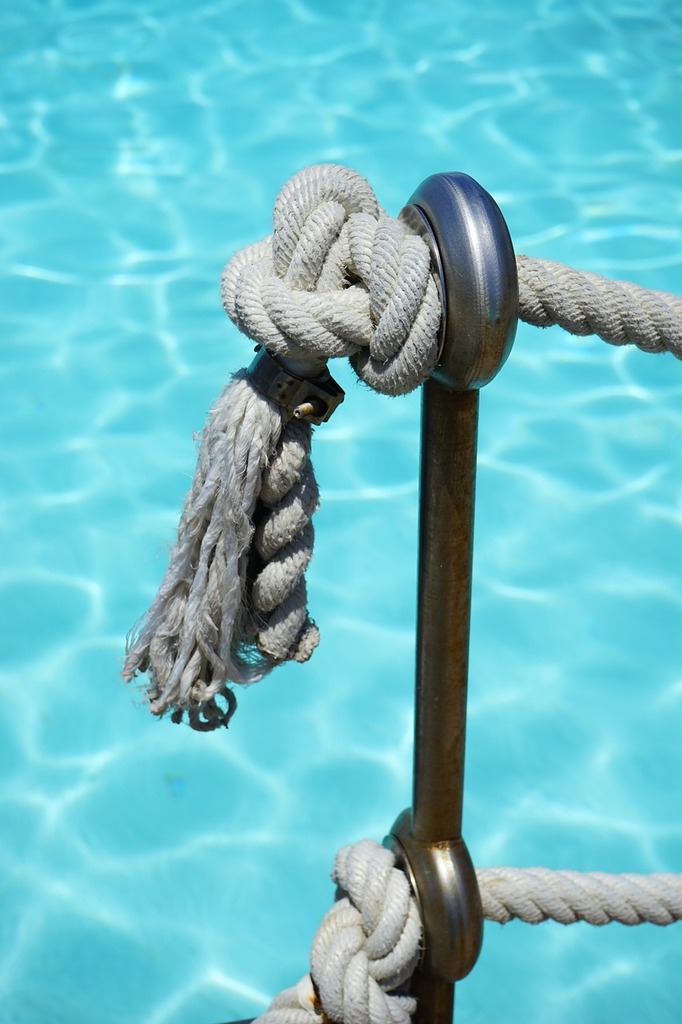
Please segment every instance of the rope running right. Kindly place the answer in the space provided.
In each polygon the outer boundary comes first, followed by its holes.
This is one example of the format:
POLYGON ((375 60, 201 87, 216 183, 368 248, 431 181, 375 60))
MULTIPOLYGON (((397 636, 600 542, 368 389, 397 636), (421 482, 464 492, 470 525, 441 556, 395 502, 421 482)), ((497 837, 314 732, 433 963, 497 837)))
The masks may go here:
POLYGON ((503 924, 516 918, 534 925, 550 919, 568 925, 581 921, 598 926, 614 922, 632 926, 647 923, 663 926, 682 920, 682 875, 673 873, 627 874, 592 873, 567 870, 560 871, 541 868, 519 869, 503 867, 476 870, 485 918, 503 924))
POLYGON ((632 344, 644 351, 652 353, 670 352, 678 358, 682 358, 682 298, 670 293, 648 289, 630 282, 611 280, 594 273, 577 270, 557 262, 517 255, 520 319, 539 328, 557 324, 571 334, 582 336, 594 334, 614 345, 632 344))

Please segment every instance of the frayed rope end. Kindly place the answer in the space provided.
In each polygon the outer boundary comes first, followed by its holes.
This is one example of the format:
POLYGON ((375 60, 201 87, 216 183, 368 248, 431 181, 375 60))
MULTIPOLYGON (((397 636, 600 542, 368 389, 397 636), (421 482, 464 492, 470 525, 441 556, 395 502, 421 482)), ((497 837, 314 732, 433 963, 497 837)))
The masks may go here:
POLYGON ((129 682, 140 673, 148 674, 147 697, 151 712, 160 717, 170 711, 172 720, 180 722, 186 710, 191 727, 207 732, 229 722, 237 702, 227 683, 248 684, 261 679, 284 660, 307 661, 319 640, 317 628, 308 616, 304 573, 312 555, 313 532, 310 520, 319 500, 310 459, 311 425, 295 420, 285 421, 281 408, 255 390, 247 371, 237 373, 213 407, 203 432, 193 483, 184 506, 169 565, 154 601, 129 635, 122 675, 129 682), (224 711, 216 702, 218 696, 228 703, 224 711))

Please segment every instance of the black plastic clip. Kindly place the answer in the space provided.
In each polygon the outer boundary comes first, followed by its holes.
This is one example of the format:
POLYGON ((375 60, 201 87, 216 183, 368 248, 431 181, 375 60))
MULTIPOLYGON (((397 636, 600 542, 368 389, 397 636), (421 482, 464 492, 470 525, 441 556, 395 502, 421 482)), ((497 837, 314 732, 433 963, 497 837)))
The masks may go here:
POLYGON ((345 392, 331 376, 325 365, 320 374, 313 377, 300 376, 294 373, 277 358, 261 347, 248 369, 248 373, 253 385, 259 392, 279 405, 291 416, 318 425, 327 421, 336 409, 344 400, 345 392))

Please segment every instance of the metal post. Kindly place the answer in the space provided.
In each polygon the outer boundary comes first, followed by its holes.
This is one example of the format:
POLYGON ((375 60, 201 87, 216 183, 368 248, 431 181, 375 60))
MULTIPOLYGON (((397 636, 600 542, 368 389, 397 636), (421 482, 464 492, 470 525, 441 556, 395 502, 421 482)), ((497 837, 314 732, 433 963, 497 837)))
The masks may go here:
POLYGON ((424 960, 412 983, 418 1006, 415 1024, 451 1024, 454 1008, 454 981, 468 973, 479 955, 482 937, 482 914, 474 869, 461 836, 465 745, 477 431, 479 399, 478 390, 450 392, 434 380, 424 386, 422 418, 417 636, 417 664, 412 812, 404 812, 392 832, 400 844, 399 854, 417 892, 427 941, 424 960))
POLYGON ((479 391, 449 392, 433 380, 424 385, 422 413, 419 568, 419 598, 417 628, 417 667, 412 832, 417 840, 431 842, 455 838, 461 835, 474 517, 474 503, 479 391))
POLYGON ((418 189, 401 215, 426 239, 439 275, 444 314, 441 357, 432 378, 424 386, 422 423, 414 772, 412 809, 400 815, 387 841, 409 876, 418 901, 425 935, 424 956, 411 986, 418 1003, 415 1024, 451 1024, 454 1010, 454 982, 464 977, 476 963, 482 940, 482 913, 475 871, 461 834, 463 794, 479 388, 493 378, 506 359, 514 339, 518 306, 515 258, 504 220, 492 198, 467 175, 443 174, 427 179, 418 189))
POLYGON ((518 287, 514 252, 504 220, 493 199, 467 174, 436 174, 421 184, 400 215, 427 241, 438 277, 443 311, 440 360, 431 378, 424 386, 422 416, 419 582, 413 807, 400 815, 386 841, 410 879, 424 926, 424 954, 411 986, 419 1004, 414 1024, 451 1024, 454 1007, 454 982, 466 976, 477 960, 482 940, 482 911, 474 868, 461 835, 471 594, 478 402, 478 390, 494 377, 506 359, 514 340, 518 309, 518 287))
MULTIPOLYGON (((479 397, 478 390, 451 393, 433 380, 424 385, 422 420, 419 587, 412 827, 413 840, 428 845, 456 840, 461 836, 466 722, 476 454, 479 397)), ((415 1024, 450 1024, 454 1009, 454 982, 423 973, 414 982, 419 1007, 415 1024)), ((467 959, 477 959, 481 939, 476 931, 467 959)), ((476 899, 477 893, 469 893, 469 899, 476 899)))

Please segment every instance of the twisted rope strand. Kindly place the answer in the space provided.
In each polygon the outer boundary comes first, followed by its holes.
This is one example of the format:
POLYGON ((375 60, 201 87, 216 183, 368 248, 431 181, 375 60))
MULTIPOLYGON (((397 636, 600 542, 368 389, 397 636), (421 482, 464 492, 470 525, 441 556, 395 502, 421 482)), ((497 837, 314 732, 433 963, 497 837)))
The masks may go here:
POLYGON ((650 290, 626 281, 614 281, 593 273, 573 269, 556 262, 518 255, 517 260, 519 283, 520 317, 529 324, 545 327, 557 324, 573 335, 597 335, 609 343, 616 345, 632 344, 647 352, 656 353, 667 351, 682 360, 682 298, 666 292, 650 290))
POLYGON ((309 658, 319 641, 319 631, 309 617, 307 609, 307 595, 304 573, 312 556, 314 533, 311 518, 319 503, 319 494, 310 457, 311 431, 309 424, 292 419, 285 427, 277 454, 263 474, 260 497, 263 515, 255 531, 254 547, 262 562, 262 568, 255 578, 252 586, 251 597, 257 623, 256 641, 259 651, 276 665, 288 659, 303 662, 309 658))
POLYGON ((631 874, 584 873, 573 871, 553 871, 541 868, 526 869, 492 868, 477 871, 485 918, 502 923, 517 919, 534 924, 550 919, 566 924, 584 921, 594 925, 603 925, 614 922, 630 925, 649 923, 664 926, 682 919, 682 875, 669 873, 631 874))

